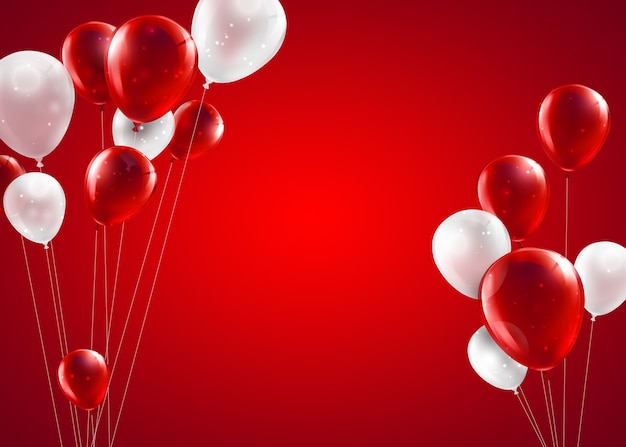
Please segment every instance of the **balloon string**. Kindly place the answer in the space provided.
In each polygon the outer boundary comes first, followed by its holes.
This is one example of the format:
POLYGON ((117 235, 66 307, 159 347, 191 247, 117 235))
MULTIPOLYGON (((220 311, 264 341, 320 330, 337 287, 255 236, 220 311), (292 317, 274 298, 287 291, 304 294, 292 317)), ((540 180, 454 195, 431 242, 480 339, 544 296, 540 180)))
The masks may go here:
POLYGON ((107 254, 108 250, 107 235, 107 227, 103 225, 103 271, 104 293, 104 297, 105 323, 104 327, 105 333, 105 353, 106 351, 106 344, 108 340, 109 316, 108 289, 108 265, 107 254))
POLYGON ((579 422, 577 442, 577 447, 580 446, 582 428, 583 414, 584 410, 587 387, 590 359, 592 341, 595 318, 591 318, 591 322, 588 349, 586 360, 586 363, 584 381, 581 408, 579 422))
POLYGON ((58 275, 58 270, 55 255, 54 248, 52 242, 50 242, 50 249, 52 261, 53 270, 55 278, 56 287, 57 293, 57 297, 62 328, 62 332, 64 337, 65 349, 65 354, 69 353, 67 337, 67 332, 65 322, 64 314, 61 297, 60 289, 60 285, 58 275))
POLYGON ((549 394, 552 425, 554 432, 554 438, 556 442, 556 446, 558 447, 559 445, 557 426, 555 414, 555 408, 551 383, 551 379, 549 374, 547 374, 547 383, 549 394))
MULTIPOLYGON (((162 193, 158 204, 157 209, 144 254, 130 303, 115 356, 109 379, 109 384, 111 383, 115 374, 121 350, 128 326, 129 322, 137 295, 140 282, 142 277, 156 227, 171 174, 172 167, 173 163, 170 163, 164 184, 162 193)), ((95 426, 97 431, 101 420, 103 410, 100 407, 96 420, 95 426)), ((113 433, 113 440, 115 436, 115 432, 113 433)))
POLYGON ((566 171, 565 178, 565 243, 564 252, 565 258, 568 258, 568 252, 569 220, 569 172, 566 171))
POLYGON ((532 410, 528 404, 524 396, 524 400, 520 394, 521 392, 521 387, 519 387, 519 392, 515 394, 523 410, 528 419, 530 424, 538 438, 539 441, 542 447, 547 447, 538 427, 536 420, 532 414, 532 410))
POLYGON ((105 148, 105 136, 104 115, 104 105, 100 105, 100 111, 101 131, 101 149, 104 150, 105 148))
MULTIPOLYGON (((180 194, 181 189, 191 149, 202 109, 201 105, 204 101, 206 89, 203 89, 200 104, 192 132, 189 144, 177 188, 169 218, 163 242, 159 256, 148 299, 141 326, 136 346, 134 352, 130 370, 124 391, 122 400, 116 421, 111 446, 112 446, 116 436, 123 408, 134 367, 139 348, 142 338, 149 310, 153 296, 158 275, 161 265, 165 248, 169 235, 174 214, 180 194)), ((173 163, 173 159, 169 166, 171 167, 173 163)))
MULTIPOLYGON (((105 319, 105 352, 108 352, 109 333, 110 325, 109 300, 108 291, 108 282, 109 282, 107 253, 108 251, 107 228, 105 225, 103 228, 103 266, 104 288, 104 297, 105 319)), ((95 429, 93 432, 94 441, 96 437, 95 429)), ((104 401, 103 407, 106 406, 107 401, 104 401)), ((110 432, 110 423, 108 426, 108 432, 110 432)), ((109 387, 107 385, 107 395, 109 391, 109 387)))
MULTIPOLYGON (((53 301, 53 305, 57 329, 57 333, 59 340, 61 355, 63 359, 68 353, 67 335, 61 297, 57 266, 52 242, 50 242, 50 250, 45 250, 48 272, 51 288, 51 293, 53 301)), ((78 445, 77 431, 77 417, 72 404, 68 401, 71 416, 72 426, 75 445, 78 445)))
POLYGON ((548 418, 549 428, 553 446, 557 447, 557 443, 555 435, 555 430, 552 415, 553 414, 550 410, 550 405, 549 401, 552 399, 548 397, 548 391, 545 378, 546 374, 544 370, 541 373, 543 393, 544 393, 544 399, 548 418))
MULTIPOLYGON (((535 426, 536 426, 540 434, 539 425, 537 421, 533 412, 532 412, 530 404, 524 392, 522 387, 520 386, 518 389, 529 411, 535 426)), ((541 440, 544 446, 545 447, 546 447, 546 442, 542 435, 541 440)))
POLYGON ((115 300, 117 295, 117 290, 119 275, 119 269, 121 262, 121 257, 125 226, 125 222, 122 222, 118 248, 118 253, 117 257, 113 288, 110 311, 109 316, 109 321, 107 329, 107 335, 105 355, 105 359, 108 364, 109 360, 109 354, 110 336, 112 321, 112 317, 115 304, 115 300))
POLYGON ((68 403, 72 420, 72 424, 75 446, 79 446, 82 447, 82 439, 80 434, 80 430, 78 429, 79 425, 79 421, 76 407, 72 403, 68 401, 68 403))
POLYGON ((52 298, 57 333, 60 349, 61 358, 65 357, 66 354, 64 348, 63 341, 63 337, 61 331, 61 327, 59 317, 59 313, 57 307, 57 300, 54 285, 50 259, 49 250, 45 250, 48 273, 51 290, 51 294, 52 298))
POLYGON ((31 272, 29 264, 25 245, 24 241, 24 237, 21 237, 21 241, 23 250, 24 257, 31 294, 32 301, 35 314, 39 337, 40 344, 42 351, 48 385, 52 402, 54 415, 60 446, 63 447, 63 443, 55 400, 50 376, 50 372, 47 357, 38 310, 36 302, 34 289, 31 272))
POLYGON ((98 230, 99 226, 97 225, 95 229, 94 246, 93 276, 92 299, 91 314, 90 347, 93 351, 94 339, 94 334, 95 312, 96 284, 97 274, 97 263, 98 241, 98 230))
POLYGON ((562 405, 563 409, 562 410, 562 442, 564 447, 566 444, 565 440, 566 436, 566 389, 567 367, 567 358, 563 358, 563 392, 562 405))

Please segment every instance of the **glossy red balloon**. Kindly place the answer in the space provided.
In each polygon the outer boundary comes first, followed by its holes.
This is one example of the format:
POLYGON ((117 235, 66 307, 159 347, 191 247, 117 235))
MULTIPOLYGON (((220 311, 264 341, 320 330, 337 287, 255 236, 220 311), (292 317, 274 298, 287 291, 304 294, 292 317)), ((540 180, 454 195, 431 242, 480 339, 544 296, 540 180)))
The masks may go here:
POLYGON ((115 31, 105 58, 105 70, 107 82, 113 101, 128 119, 136 123, 144 123, 156 120, 175 108, 194 80, 197 66, 197 52, 196 47, 189 33, 177 23, 164 16, 147 15, 134 18, 126 22, 115 31))
POLYGON ((546 212, 549 200, 549 188, 546 176, 542 167, 532 159, 518 155, 507 155, 495 159, 484 168, 479 177, 478 184, 478 196, 480 204, 483 209, 497 216, 505 225, 513 241, 521 241, 538 228, 546 212))
POLYGON ((14 158, 10 156, 4 155, 0 155, 0 198, 1 200, 7 187, 14 179, 21 175, 25 173, 25 171, 19 162, 14 158))
POLYGON ((181 105, 174 114, 175 120, 175 130, 171 141, 169 147, 174 158, 181 160, 187 158, 192 159, 200 156, 217 145, 221 139, 223 134, 224 126, 222 118, 218 111, 211 105, 207 103, 202 103, 198 100, 192 100, 181 105), (191 142, 191 149, 189 146, 191 142))
POLYGON ((594 158, 602 147, 608 135, 610 127, 610 117, 608 105, 603 97, 594 90, 579 84, 571 84, 562 86, 550 92, 541 103, 538 114, 537 129, 541 145, 551 161, 564 171, 573 171, 586 165, 594 158))
POLYGON ((106 394, 109 383, 109 371, 104 359, 98 352, 86 349, 80 349, 72 352, 63 358, 58 368, 58 382, 62 392, 68 400, 78 407, 85 410, 91 410, 97 407, 103 400, 106 394))
POLYGON ((522 248, 505 255, 491 265, 484 275, 479 291, 479 298, 486 327, 494 340, 512 359, 534 370, 550 370, 567 356, 576 341, 582 322, 584 310, 584 295, 582 283, 573 265, 564 257, 552 251, 536 248, 522 248))
POLYGON ((103 105, 112 99, 106 82, 104 66, 105 55, 115 29, 113 25, 101 22, 91 21, 80 25, 73 29, 66 37, 63 42, 61 59, 70 74, 77 92, 86 100, 97 105, 103 105))
POLYGON ((95 221, 103 225, 109 225, 126 221, 137 213, 148 203, 154 192, 156 185, 156 172, 150 160, 143 154, 134 148, 123 146, 114 146, 102 151, 94 157, 88 167, 85 179, 85 194, 88 208, 95 221))

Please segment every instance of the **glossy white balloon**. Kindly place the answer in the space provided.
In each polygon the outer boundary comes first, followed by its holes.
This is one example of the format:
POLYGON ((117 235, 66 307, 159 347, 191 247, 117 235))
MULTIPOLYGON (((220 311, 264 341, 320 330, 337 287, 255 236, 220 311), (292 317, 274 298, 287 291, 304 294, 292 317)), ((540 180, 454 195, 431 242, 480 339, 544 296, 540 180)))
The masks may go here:
POLYGON ((206 79, 207 86, 211 83, 227 83, 242 79, 258 70, 273 58, 280 48, 285 38, 287 22, 284 10, 279 0, 200 0, 195 9, 192 20, 191 33, 198 50, 198 67, 206 79))
POLYGON ((138 124, 135 131, 135 123, 124 115, 119 108, 113 115, 112 126, 113 141, 115 145, 132 147, 142 153, 148 158, 152 160, 162 152, 167 147, 171 140, 175 129, 175 121, 174 114, 170 111, 160 118, 150 122, 138 124))
POLYGON ((585 309, 594 317, 607 314, 618 308, 626 298, 626 248, 614 242, 606 241, 599 241, 588 245, 582 249, 574 262, 574 266, 578 273, 583 284, 585 309))
POLYGON ((0 137, 11 149, 24 156, 35 159, 38 167, 42 167, 42 159, 57 147, 67 131, 73 113, 75 100, 75 91, 70 74, 59 60, 45 53, 29 50, 11 53, 0 60, 0 137))
POLYGON ((48 243, 56 236, 64 220, 66 205, 64 190, 56 179, 47 174, 39 172, 29 172, 21 175, 10 183, 4 193, 3 204, 5 213, 12 226, 24 237, 34 242, 42 244, 46 247, 48 243))
POLYGON ((494 215, 486 211, 474 209, 469 209, 455 213, 444 220, 435 231, 432 241, 432 252, 435 263, 441 274, 456 290, 469 297, 477 299, 480 282, 484 274, 493 262, 511 251, 511 242, 509 234, 501 220, 494 215))
POLYGON ((487 330, 485 326, 483 326, 475 332, 469 341, 467 350, 468 358, 473 369, 484 381, 495 387, 505 390, 510 390, 516 392, 518 387, 522 384, 527 374, 528 368, 509 357, 496 343, 487 330))

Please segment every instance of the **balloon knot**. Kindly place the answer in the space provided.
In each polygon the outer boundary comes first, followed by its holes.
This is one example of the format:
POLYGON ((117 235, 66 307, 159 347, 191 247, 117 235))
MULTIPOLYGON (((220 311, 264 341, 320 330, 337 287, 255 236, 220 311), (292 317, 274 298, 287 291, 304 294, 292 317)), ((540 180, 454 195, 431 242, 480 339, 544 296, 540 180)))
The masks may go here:
POLYGON ((133 126, 132 131, 134 132, 138 132, 139 130, 138 125, 140 124, 133 122, 133 126))
POLYGON ((46 242, 44 245, 44 249, 48 250, 49 248, 48 244, 46 242))
POLYGON ((592 315, 591 320, 593 322, 597 321, 596 320, 596 315, 592 315))
POLYGON ((513 392, 515 396, 519 395, 519 389, 517 388, 516 387, 513 391, 513 392))
POLYGON ((41 169, 44 165, 41 160, 42 159, 38 159, 37 162, 36 166, 41 169))
POLYGON ((203 88, 206 90, 208 90, 210 85, 210 83, 208 80, 203 84, 203 88))

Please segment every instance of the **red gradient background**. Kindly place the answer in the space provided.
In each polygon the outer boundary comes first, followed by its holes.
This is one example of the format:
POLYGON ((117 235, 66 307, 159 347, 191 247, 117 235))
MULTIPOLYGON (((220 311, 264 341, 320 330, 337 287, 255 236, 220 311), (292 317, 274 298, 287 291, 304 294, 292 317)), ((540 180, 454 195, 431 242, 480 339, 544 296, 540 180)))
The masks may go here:
MULTIPOLYGON (((626 39, 621 2, 528 1, 523 3, 442 1, 438 3, 283 0, 289 26, 283 47, 268 65, 243 81, 211 86, 206 99, 220 111, 225 123, 224 139, 214 151, 188 164, 114 445, 265 446, 323 446, 540 445, 514 395, 485 384, 471 369, 465 353, 470 336, 482 325, 477 302, 460 295, 445 282, 432 263, 431 236, 441 221, 458 210, 479 207, 475 185, 482 168, 499 155, 518 154, 532 157, 546 169, 551 188, 550 205, 542 226, 524 244, 564 252, 564 173, 551 164, 539 144, 534 124, 539 103, 552 88, 577 82, 598 90, 608 101, 613 125, 606 144, 591 164, 571 174, 569 250, 570 260, 589 242, 606 239, 626 245, 623 175, 626 139, 626 65, 622 44, 626 39)), ((19 235, 1 218, 0 445, 59 445, 19 235)), ((93 279, 94 227, 83 200, 83 178, 88 163, 101 146, 99 108, 77 97, 74 116, 64 141, 45 161, 44 171, 56 177, 65 188, 68 204, 66 219, 54 245, 70 349, 89 347, 93 279)), ((0 30, 0 56, 30 48, 58 56, 65 35, 75 26, 94 19, 116 25, 141 14, 163 14, 189 29, 196 1, 44 2, 37 0, 4 7, 0 30)), ((626 310, 620 309, 596 321, 582 434, 582 445, 620 446, 626 444, 623 372, 626 310)), ((113 411, 118 409, 141 323, 182 164, 175 163, 152 247, 120 357, 120 372, 111 389, 113 411)), ((112 339, 119 337, 157 206, 157 200, 126 224, 112 339)), ((29 242, 27 248, 50 366, 60 362, 44 249, 29 242)), ((566 446, 576 439, 589 332, 588 317, 568 362, 566 392, 566 446)), ((549 433, 539 373, 530 372, 523 386, 546 437, 549 433)), ((67 404, 53 382, 65 446, 74 443, 67 404)), ((113 269, 121 227, 107 230, 109 277, 113 269)), ((553 369, 557 420, 562 416, 562 367, 553 369)), ((165 154, 155 160, 161 194, 169 161, 165 154)), ((202 79, 199 75, 187 99, 200 98, 202 79)), ((107 103, 104 120, 109 123, 115 108, 107 103)), ((102 327, 98 327, 94 348, 102 347, 102 327)), ((106 146, 113 144, 109 129, 105 127, 106 146)), ((19 157, 29 172, 35 163, 19 157)), ((98 444, 106 445, 105 426, 98 444)), ((102 243, 97 262, 102 273, 102 243)), ((98 280, 99 300, 105 286, 98 280)), ((104 318, 99 305, 95 320, 104 318)))

